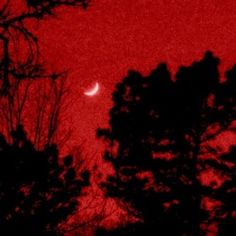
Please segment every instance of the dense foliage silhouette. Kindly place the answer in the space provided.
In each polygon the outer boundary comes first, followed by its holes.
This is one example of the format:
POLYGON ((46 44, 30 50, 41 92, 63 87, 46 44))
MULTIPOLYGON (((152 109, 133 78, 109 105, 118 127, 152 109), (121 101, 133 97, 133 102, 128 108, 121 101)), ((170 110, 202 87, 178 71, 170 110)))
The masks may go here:
POLYGON ((89 173, 86 171, 76 173, 73 162, 72 156, 66 156, 60 161, 59 159, 57 145, 46 146, 43 150, 37 151, 27 137, 21 125, 12 134, 12 143, 8 143, 4 137, 0 135, 0 155, 1 159, 0 172, 0 235, 61 235, 57 229, 58 225, 63 223, 70 214, 74 213, 78 204, 78 198, 81 194, 83 188, 89 184, 89 173))
POLYGON ((215 234, 218 228, 220 235, 236 235, 235 226, 231 223, 235 221, 234 200, 234 193, 228 192, 229 189, 235 188, 235 167, 228 166, 220 160, 221 153, 211 144, 225 131, 234 132, 233 123, 236 117, 236 66, 226 72, 226 78, 224 82, 220 81, 218 67, 220 60, 207 50, 202 60, 195 62, 191 66, 180 67, 174 79, 172 78, 166 64, 162 63, 146 77, 135 71, 129 71, 128 75, 117 85, 113 95, 114 104, 110 112, 110 128, 97 130, 97 135, 107 141, 108 147, 104 155, 104 159, 112 164, 114 173, 109 176, 101 185, 107 197, 115 198, 119 205, 123 207, 129 215, 136 217, 137 221, 111 231, 103 229, 98 230, 97 235, 184 235, 193 236, 206 235, 215 225, 215 234), (221 187, 214 178, 207 185, 202 177, 210 171, 227 175, 231 178, 221 187), (217 202, 221 202, 221 208, 216 203, 212 210, 207 208, 205 202, 217 202))

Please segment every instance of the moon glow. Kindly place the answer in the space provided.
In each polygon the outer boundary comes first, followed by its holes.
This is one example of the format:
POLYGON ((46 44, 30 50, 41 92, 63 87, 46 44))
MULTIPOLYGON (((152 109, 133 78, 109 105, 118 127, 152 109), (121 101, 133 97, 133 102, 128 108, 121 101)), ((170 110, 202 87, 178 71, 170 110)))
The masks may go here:
POLYGON ((84 92, 84 95, 89 96, 93 96, 97 94, 99 90, 99 85, 97 82, 93 88, 89 90, 84 92))

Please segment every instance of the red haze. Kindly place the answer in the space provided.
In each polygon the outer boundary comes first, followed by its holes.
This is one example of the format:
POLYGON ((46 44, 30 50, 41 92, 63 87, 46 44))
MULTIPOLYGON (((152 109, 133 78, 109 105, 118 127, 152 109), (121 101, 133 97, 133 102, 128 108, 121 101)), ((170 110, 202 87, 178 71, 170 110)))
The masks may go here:
POLYGON ((122 0, 118 1, 106 0, 93 0, 87 11, 64 9, 59 10, 57 17, 44 20, 37 29, 43 54, 52 69, 69 69, 73 103, 70 108, 73 121, 74 134, 73 143, 79 143, 85 140, 89 145, 88 152, 92 154, 100 145, 95 142, 95 129, 99 126, 107 125, 108 110, 111 105, 111 96, 115 83, 121 80, 129 68, 147 73, 161 61, 166 61, 174 73, 180 64, 189 64, 193 61, 201 58, 205 50, 211 50, 222 59, 222 68, 230 67, 236 60, 236 46, 235 42, 236 34, 236 2, 232 0, 225 1, 213 0, 199 0, 195 1, 187 0, 158 1, 136 0, 122 0), (83 95, 83 91, 97 80, 102 86, 99 96, 89 98, 83 95))
MULTIPOLYGON (((117 1, 111 0, 93 0, 87 11, 64 9, 58 10, 58 16, 53 19, 49 18, 40 23, 36 30, 38 34, 43 56, 51 69, 69 69, 69 79, 71 83, 71 99, 72 103, 69 109, 72 121, 61 125, 72 125, 74 133, 69 145, 71 147, 78 144, 85 143, 85 153, 90 157, 101 160, 102 143, 95 139, 95 128, 107 126, 108 116, 108 111, 112 104, 111 97, 115 84, 124 77, 128 69, 136 69, 146 74, 161 61, 167 62, 173 74, 176 72, 178 66, 182 64, 189 64, 195 60, 201 59, 205 50, 211 50, 222 60, 221 69, 230 68, 236 60, 236 1, 232 0, 223 1, 217 0, 157 0, 121 0, 117 1), (99 82, 101 86, 100 92, 96 97, 84 97, 83 90, 95 82, 99 82)), ((227 146, 231 139, 227 142, 224 137, 220 145, 227 146)))

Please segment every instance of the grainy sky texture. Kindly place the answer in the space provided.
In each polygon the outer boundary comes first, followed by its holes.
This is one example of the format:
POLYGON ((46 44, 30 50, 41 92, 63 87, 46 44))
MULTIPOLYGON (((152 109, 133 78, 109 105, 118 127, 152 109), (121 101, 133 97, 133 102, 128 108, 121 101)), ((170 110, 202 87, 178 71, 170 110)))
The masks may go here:
POLYGON ((174 74, 180 64, 186 65, 201 58, 205 50, 211 50, 222 59, 222 68, 231 67, 236 60, 236 2, 232 0, 160 0, 156 1, 152 0, 93 0, 87 11, 64 9, 60 9, 57 17, 44 20, 37 29, 43 54, 53 69, 69 69, 69 79, 73 85, 71 89, 73 103, 70 108, 74 133, 73 143, 84 141, 93 147, 88 150, 92 154, 100 145, 95 143, 95 128, 106 125, 108 110, 111 105, 111 94, 116 83, 121 80, 129 69, 135 69, 147 73, 162 61, 166 61, 174 74), (101 86, 100 94, 91 98, 83 95, 84 89, 91 87, 95 82, 99 82, 101 86))
MULTIPOLYGON (((35 29, 39 36, 42 53, 50 68, 55 70, 62 69, 69 69, 69 80, 72 86, 70 98, 72 102, 68 109, 70 118, 64 125, 70 125, 73 130, 73 135, 69 143, 70 149, 73 145, 84 144, 86 156, 101 159, 101 143, 95 139, 95 130, 99 127, 107 126, 109 108, 112 106, 111 94, 116 83, 124 77, 129 69, 136 69, 147 75, 160 62, 166 62, 174 75, 179 65, 189 65, 195 60, 200 60, 206 50, 210 50, 221 59, 221 69, 231 68, 236 61, 236 0, 230 0, 115 0, 92 0, 90 6, 87 11, 75 9, 59 9, 56 17, 44 20, 35 29), (95 82, 99 82, 101 89, 98 95, 93 97, 86 97, 83 93, 86 89, 91 87, 95 82)), ((223 146, 233 142, 235 138, 229 135, 218 142, 223 146)))

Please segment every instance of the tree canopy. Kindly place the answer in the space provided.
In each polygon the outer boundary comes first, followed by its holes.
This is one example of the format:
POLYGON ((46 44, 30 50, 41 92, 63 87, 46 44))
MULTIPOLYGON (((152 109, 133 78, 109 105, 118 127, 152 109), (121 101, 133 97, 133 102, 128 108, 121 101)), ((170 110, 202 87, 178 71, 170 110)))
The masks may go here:
MULTIPOLYGON (((161 63, 146 77, 135 71, 129 71, 128 75, 117 85, 113 95, 113 106, 110 112, 110 128, 97 130, 97 135, 107 141, 108 147, 104 154, 104 159, 112 164, 114 174, 110 175, 101 185, 105 192, 106 196, 115 198, 119 204, 127 210, 128 214, 136 217, 137 222, 113 231, 110 235, 135 235, 139 232, 150 232, 150 235, 205 235, 215 224, 219 228, 224 217, 216 207, 211 211, 204 206, 204 202, 221 202, 222 206, 227 203, 215 192, 220 191, 226 194, 226 189, 216 185, 216 180, 212 180, 210 184, 205 184, 202 180, 203 173, 211 171, 221 173, 226 179, 225 164, 220 162, 222 153, 211 145, 211 141, 217 140, 218 135, 226 131, 235 132, 234 128, 236 101, 236 66, 227 72, 225 81, 220 80, 218 68, 220 60, 207 50, 202 60, 194 62, 189 66, 181 66, 174 77, 172 77, 165 63, 161 63)), ((105 231, 99 231, 99 235, 106 235, 105 231)), ((227 171, 231 179, 234 175, 227 171)), ((234 214, 229 214, 231 221, 234 214)))
POLYGON ((0 49, 0 62, 1 94, 6 94, 11 86, 11 81, 15 79, 20 80, 25 79, 50 78, 55 79, 59 77, 61 73, 53 72, 46 72, 40 57, 40 53, 37 36, 32 31, 29 22, 32 22, 36 20, 40 21, 45 17, 54 15, 57 8, 62 7, 74 7, 87 8, 89 0, 21 0, 17 2, 10 0, 5 0, 0 5, 0 40, 1 44, 0 49))
POLYGON ((76 164, 71 154, 64 157, 59 156, 60 143, 54 138, 61 123, 62 101, 67 90, 65 83, 66 73, 61 71, 47 71, 40 54, 40 50, 37 35, 31 31, 32 22, 41 20, 46 16, 50 17, 56 14, 55 10, 60 7, 76 7, 85 9, 88 4, 87 0, 6 0, 0 2, 0 163, 0 234, 4 235, 49 236, 64 235, 63 229, 69 217, 78 210, 79 200, 85 187, 89 185, 89 173, 82 164, 82 156, 77 156, 76 164))
POLYGON ((82 193, 82 189, 89 185, 89 174, 87 170, 83 171, 78 169, 73 162, 73 157, 69 155, 64 157, 60 162, 57 146, 55 145, 46 146, 43 150, 38 151, 27 137, 23 129, 23 126, 19 126, 12 134, 12 143, 8 143, 4 137, 0 135, 0 154, 1 158, 0 173, 0 234, 5 235, 13 235, 17 234, 28 235, 64 235, 58 230, 58 226, 66 222, 68 216, 76 212, 78 204, 78 198, 82 193))

